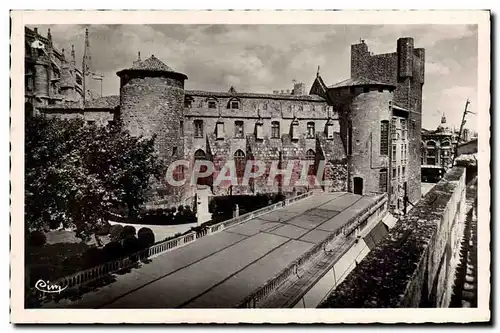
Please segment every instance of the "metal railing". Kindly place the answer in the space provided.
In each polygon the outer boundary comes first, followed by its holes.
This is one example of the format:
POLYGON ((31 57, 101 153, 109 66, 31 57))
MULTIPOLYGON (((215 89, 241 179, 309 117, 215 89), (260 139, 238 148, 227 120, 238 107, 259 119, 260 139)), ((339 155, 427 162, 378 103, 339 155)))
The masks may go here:
POLYGON ((309 250, 290 264, 274 277, 270 279, 240 302, 237 306, 239 308, 256 308, 260 300, 264 299, 278 288, 290 277, 297 274, 299 270, 309 262, 313 258, 323 251, 326 245, 332 241, 340 235, 342 237, 347 237, 357 228, 359 224, 376 212, 381 207, 387 203, 388 199, 388 195, 384 194, 382 198, 369 206, 345 223, 343 227, 338 229, 321 242, 316 245, 309 250), (346 226, 350 226, 352 228, 346 228, 346 226))
MULTIPOLYGON (((52 282, 62 287, 73 288, 81 286, 98 280, 109 274, 133 267, 139 262, 149 258, 152 258, 164 253, 183 246, 207 235, 217 233, 231 226, 248 221, 254 218, 268 213, 277 209, 313 195, 313 192, 308 192, 303 194, 254 211, 213 225, 208 226, 197 232, 191 232, 173 239, 167 240, 156 244, 146 249, 136 252, 132 254, 91 268, 57 279, 52 282)), ((41 296, 46 296, 46 294, 42 294, 32 287, 32 293, 41 296)))

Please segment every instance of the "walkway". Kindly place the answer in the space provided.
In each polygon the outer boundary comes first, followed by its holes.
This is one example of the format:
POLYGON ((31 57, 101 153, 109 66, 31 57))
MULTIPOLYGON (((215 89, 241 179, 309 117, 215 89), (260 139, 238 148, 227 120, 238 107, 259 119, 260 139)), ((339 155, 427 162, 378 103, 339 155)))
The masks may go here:
POLYGON ((48 307, 97 308, 175 308, 184 307, 207 308, 228 308, 233 307, 315 245, 343 226, 345 222, 376 201, 379 197, 354 195, 350 193, 317 194, 244 223, 236 225, 218 233, 204 237, 179 249, 168 252, 155 258, 150 262, 124 275, 116 275, 116 281, 95 291, 86 294, 76 302, 65 301, 58 304, 50 303, 48 307))

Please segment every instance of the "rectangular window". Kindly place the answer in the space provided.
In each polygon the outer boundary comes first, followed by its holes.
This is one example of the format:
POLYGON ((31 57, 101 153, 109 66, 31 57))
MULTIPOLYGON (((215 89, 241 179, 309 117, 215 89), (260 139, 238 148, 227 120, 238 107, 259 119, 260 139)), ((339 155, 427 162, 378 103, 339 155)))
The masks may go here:
POLYGON ((201 138, 199 137, 203 137, 203 120, 195 120, 194 123, 194 137, 201 138))
POLYGON ((406 119, 401 119, 401 124, 402 136, 402 140, 406 140, 407 138, 407 123, 406 119))
POLYGON ((177 147, 173 147, 172 154, 172 156, 177 156, 178 151, 177 147))
POLYGON ((179 133, 180 137, 183 137, 184 135, 184 124, 182 120, 181 120, 179 124, 179 133))
POLYGON ((392 147, 392 157, 393 161, 396 161, 396 152, 397 148, 396 144, 393 144, 392 147))
POLYGON ((380 150, 380 154, 383 155, 388 155, 388 138, 389 126, 389 122, 387 121, 382 121, 381 124, 381 135, 380 150))
POLYGON ((315 126, 314 122, 308 122, 307 125, 307 138, 309 138, 310 139, 315 137, 315 126))
POLYGON ((396 178, 397 174, 397 172, 396 168, 393 168, 393 178, 396 178))
POLYGON ((387 169, 382 169, 380 170, 379 179, 379 191, 382 192, 386 192, 387 190, 387 169))
POLYGON ((209 101, 208 104, 208 108, 213 109, 217 108, 216 107, 216 102, 214 101, 209 101))
POLYGON ((398 167, 397 174, 399 175, 397 175, 399 179, 401 176, 401 168, 399 165, 398 167))
POLYGON ((405 145, 401 144, 400 155, 402 160, 404 160, 404 146, 405 145))
POLYGON ((404 165, 402 168, 402 175, 404 179, 406 175, 406 169, 404 165))
POLYGON ((185 108, 191 108, 192 106, 192 100, 190 99, 185 99, 185 100, 184 104, 185 108))
POLYGON ((235 121, 235 138, 244 138, 244 128, 243 121, 235 121))
POLYGON ((239 102, 237 101, 232 101, 231 104, 231 109, 239 109, 239 102))
POLYGON ((407 160, 407 144, 405 144, 404 147, 404 159, 407 160))

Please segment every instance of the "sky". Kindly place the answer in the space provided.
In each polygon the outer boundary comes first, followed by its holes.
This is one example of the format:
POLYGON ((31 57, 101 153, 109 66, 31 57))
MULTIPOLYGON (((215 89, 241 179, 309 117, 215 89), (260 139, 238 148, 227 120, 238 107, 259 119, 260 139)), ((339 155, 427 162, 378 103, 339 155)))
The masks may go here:
MULTIPOLYGON (((233 85, 238 92, 270 93, 274 90, 293 89, 293 80, 305 83, 307 91, 313 82, 318 68, 326 84, 330 85, 350 77, 350 46, 363 39, 374 54, 395 52, 397 39, 401 37, 414 37, 415 47, 426 49, 425 79, 423 94, 423 128, 434 129, 439 125, 443 111, 451 127, 459 128, 466 100, 470 100, 469 110, 474 111, 477 101, 478 43, 477 26, 473 25, 350 25, 89 25, 62 25, 38 26, 39 33, 44 35, 50 27, 54 45, 59 49, 65 48, 68 57, 71 44, 75 45, 77 64, 82 64, 85 28, 89 28, 89 36, 94 70, 104 74, 103 95, 119 95, 119 79, 115 72, 132 65, 140 50, 142 60, 154 55, 176 71, 180 71, 189 77, 184 87, 189 90, 226 91, 233 85)), ((468 114, 466 127, 476 129, 477 116, 468 114)))

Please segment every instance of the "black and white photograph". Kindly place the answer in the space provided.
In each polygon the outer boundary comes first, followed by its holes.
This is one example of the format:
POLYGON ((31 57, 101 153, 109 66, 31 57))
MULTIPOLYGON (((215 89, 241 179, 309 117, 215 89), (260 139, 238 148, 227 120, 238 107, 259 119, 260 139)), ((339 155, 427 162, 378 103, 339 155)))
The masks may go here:
POLYGON ((214 322, 309 322, 318 312, 315 322, 380 322, 384 314, 362 311, 403 308, 401 320, 470 322, 490 319, 490 95, 490 15, 489 11, 433 12, 314 12, 203 12, 188 19, 187 12, 101 12, 93 17, 91 12, 12 12, 11 120, 11 209, 12 321, 17 322, 214 322), (78 309, 89 315, 60 319, 56 316, 78 309), (276 318, 262 310, 281 309, 276 318), (429 317, 420 317, 416 311, 425 310, 429 317))

